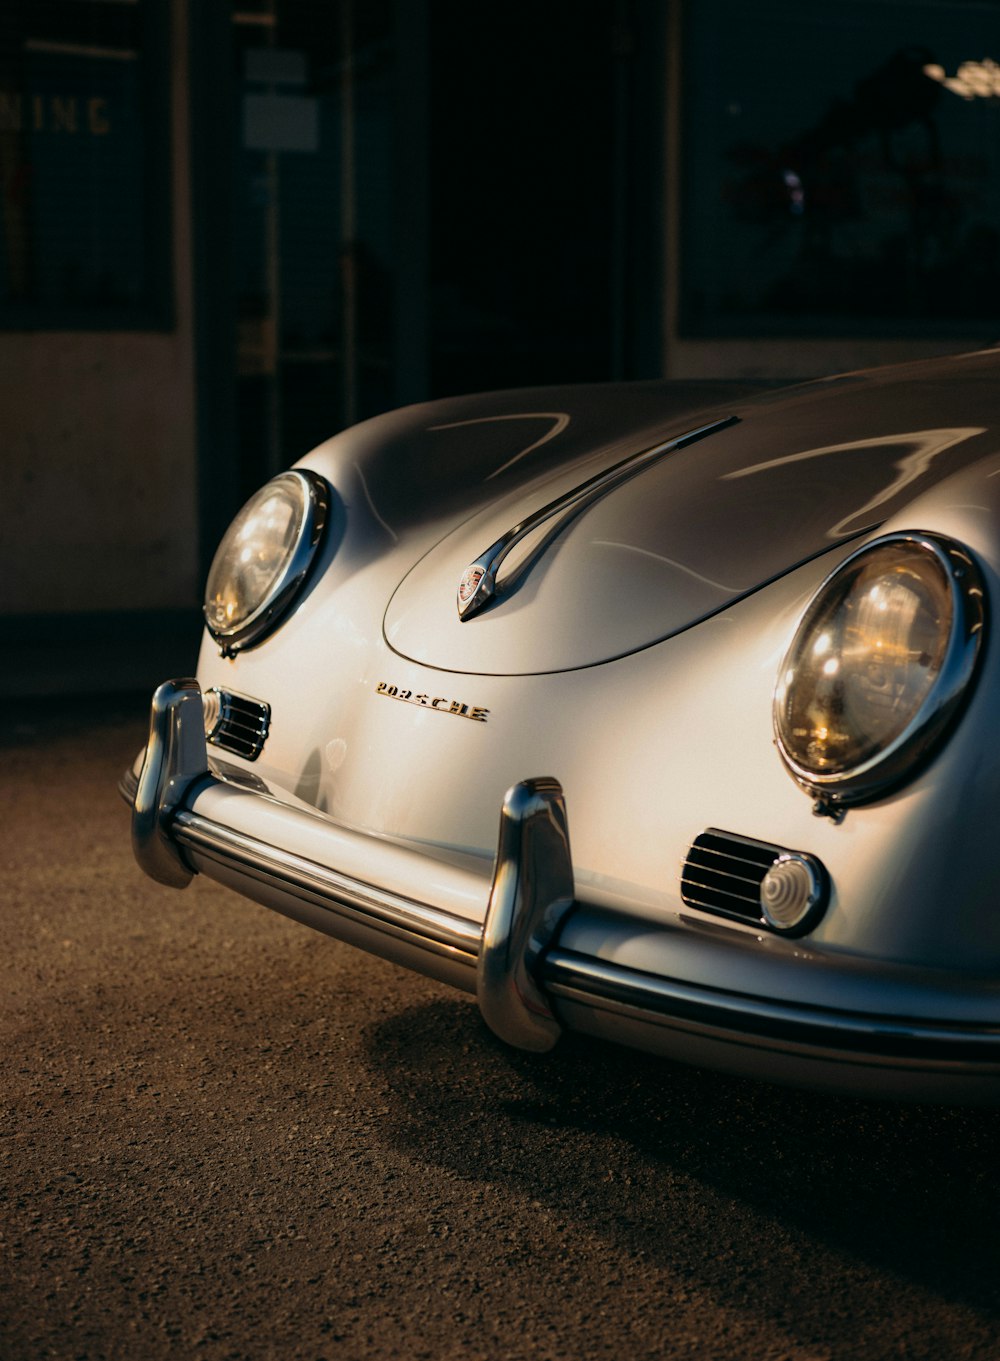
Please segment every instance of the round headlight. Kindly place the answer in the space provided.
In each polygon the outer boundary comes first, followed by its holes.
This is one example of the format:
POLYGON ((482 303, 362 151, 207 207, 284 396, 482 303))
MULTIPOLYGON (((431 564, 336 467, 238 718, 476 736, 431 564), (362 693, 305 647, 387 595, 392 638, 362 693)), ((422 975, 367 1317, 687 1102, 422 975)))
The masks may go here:
POLYGON ((232 655, 261 641, 280 621, 304 583, 319 546, 328 513, 330 495, 323 479, 309 470, 296 469, 272 479, 246 503, 227 530, 213 560, 206 585, 204 615, 208 630, 220 645, 223 655, 232 655))
POLYGON ((774 726, 778 748, 792 774, 805 788, 832 803, 847 804, 871 799, 910 775, 953 720, 974 673, 983 633, 984 597, 981 575, 969 554, 956 544, 933 534, 893 534, 866 545, 842 563, 822 585, 804 615, 781 669, 774 699, 774 726))

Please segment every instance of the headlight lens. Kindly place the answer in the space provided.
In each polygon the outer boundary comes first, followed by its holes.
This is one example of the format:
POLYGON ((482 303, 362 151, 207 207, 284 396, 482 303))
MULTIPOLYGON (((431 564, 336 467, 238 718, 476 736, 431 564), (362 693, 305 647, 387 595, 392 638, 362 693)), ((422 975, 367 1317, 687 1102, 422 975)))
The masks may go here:
POLYGON ((824 583, 806 611, 781 669, 774 702, 774 725, 778 748, 795 778, 808 789, 834 802, 849 803, 870 799, 910 775, 953 718, 973 676, 982 638, 984 594, 980 574, 969 554, 952 542, 931 534, 894 534, 870 543, 846 560, 824 583))
POLYGON ((248 501, 230 525, 213 559, 206 585, 204 615, 208 629, 226 656, 258 643, 277 626, 303 584, 320 543, 329 508, 329 492, 323 479, 311 471, 298 469, 281 474, 268 483, 248 501))

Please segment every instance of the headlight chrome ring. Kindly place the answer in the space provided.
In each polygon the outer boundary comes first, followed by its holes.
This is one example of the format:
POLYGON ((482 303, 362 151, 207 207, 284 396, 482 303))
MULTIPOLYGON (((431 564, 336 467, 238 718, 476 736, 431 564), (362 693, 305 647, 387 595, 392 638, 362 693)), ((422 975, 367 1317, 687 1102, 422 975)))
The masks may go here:
POLYGON ((268 481, 242 508, 223 537, 208 573, 203 611, 208 631, 219 645, 223 656, 232 656, 263 641, 278 626, 301 591, 316 559, 330 513, 330 490, 322 477, 308 469, 291 469, 268 481))
POLYGON ((890 533, 863 546, 841 563, 819 588, 805 612, 781 666, 773 701, 773 722, 777 747, 793 778, 827 808, 868 802, 913 776, 956 719, 975 675, 984 632, 985 596, 981 572, 967 549, 937 533, 890 533))

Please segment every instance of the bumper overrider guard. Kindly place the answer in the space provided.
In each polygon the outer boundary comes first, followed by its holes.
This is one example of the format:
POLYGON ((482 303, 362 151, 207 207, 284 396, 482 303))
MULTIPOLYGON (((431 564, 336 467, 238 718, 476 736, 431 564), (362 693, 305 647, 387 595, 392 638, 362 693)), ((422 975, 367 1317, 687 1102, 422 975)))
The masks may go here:
POLYGON ((581 912, 593 917, 582 937, 627 918, 576 901, 565 801, 555 778, 527 779, 510 788, 502 803, 498 850, 491 883, 457 868, 435 864, 432 880, 439 901, 432 903, 407 896, 405 873, 425 860, 416 853, 354 833, 225 777, 207 755, 201 690, 194 679, 167 681, 153 695, 149 737, 138 779, 128 770, 119 787, 132 808, 132 845, 139 866, 156 881, 182 888, 198 870, 325 932, 437 976, 475 993, 484 1019, 499 1037, 522 1050, 547 1051, 566 1027, 618 1039, 648 1050, 775 1077, 882 1091, 887 1072, 898 1076, 897 1091, 995 1100, 1000 1094, 1000 1025, 843 1010, 647 973, 628 965, 568 947, 564 927, 581 912), (213 791, 270 807, 281 825, 326 823, 334 852, 344 846, 357 862, 365 844, 395 858, 395 885, 375 885, 349 872, 338 871, 212 816, 221 806, 213 791), (454 909, 464 903, 474 909, 487 897, 483 926, 454 909), (857 1080, 868 1069, 871 1082, 857 1080))

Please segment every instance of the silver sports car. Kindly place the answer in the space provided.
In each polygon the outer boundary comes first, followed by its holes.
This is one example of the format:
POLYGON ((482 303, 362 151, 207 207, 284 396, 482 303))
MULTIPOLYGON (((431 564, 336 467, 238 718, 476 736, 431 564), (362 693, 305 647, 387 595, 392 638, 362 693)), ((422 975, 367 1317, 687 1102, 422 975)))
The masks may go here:
POLYGON ((1000 657, 991 614, 1000 595, 1000 355, 991 352, 829 379, 741 400, 665 383, 523 390, 434 402, 381 416, 339 434, 267 484, 240 510, 209 570, 199 677, 165 682, 153 696, 149 744, 123 779, 137 859, 148 875, 178 888, 200 872, 313 927, 474 993, 487 1024, 510 1045, 544 1051, 568 1028, 731 1072, 873 1094, 965 1101, 1000 1097, 1000 883, 986 814, 1000 811, 1000 657))

